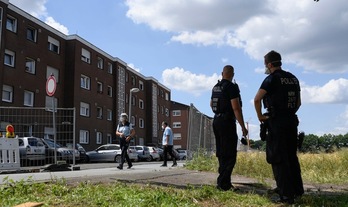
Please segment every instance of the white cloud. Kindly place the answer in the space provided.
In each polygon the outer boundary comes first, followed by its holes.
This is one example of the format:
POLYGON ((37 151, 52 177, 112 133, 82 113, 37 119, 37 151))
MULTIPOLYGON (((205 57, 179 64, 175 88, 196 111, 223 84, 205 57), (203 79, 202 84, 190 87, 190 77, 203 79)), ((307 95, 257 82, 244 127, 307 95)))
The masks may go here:
POLYGON ((301 92, 302 102, 305 103, 347 103, 348 101, 348 79, 339 78, 341 79, 334 80, 330 80, 329 82, 322 86, 309 86, 304 83, 301 83, 301 92))
POLYGON ((134 64, 132 63, 128 63, 127 66, 128 66, 134 70, 138 72, 142 71, 141 70, 140 68, 136 68, 134 64))
POLYGON ((220 77, 215 72, 212 76, 208 76, 201 74, 196 74, 189 72, 191 71, 186 71, 182 68, 174 67, 176 68, 169 69, 165 69, 162 74, 163 83, 168 87, 179 91, 183 91, 187 93, 191 94, 195 96, 199 96, 203 93, 207 91, 210 91, 220 77))
POLYGON ((15 5, 21 9, 27 12, 31 15, 43 21, 47 24, 61 32, 67 35, 69 34, 69 32, 68 28, 58 22, 54 20, 54 18, 48 15, 45 5, 47 2, 47 0, 32 0, 28 1, 18 0, 10 0, 10 3, 15 5))
POLYGON ((243 48, 247 54, 256 59, 262 59, 265 53, 272 49, 279 51, 282 55, 285 62, 297 64, 306 70, 325 73, 348 72, 348 60, 345 56, 348 52, 348 12, 348 5, 345 0, 323 1, 318 2, 298 0, 289 1, 275 0, 259 1, 255 0, 249 1, 238 0, 234 1, 212 0, 193 0, 177 1, 147 0, 127 0, 126 3, 129 8, 127 16, 137 23, 148 24, 152 29, 166 31, 174 33, 171 40, 180 42, 184 44, 206 45, 227 45, 238 48, 243 48))

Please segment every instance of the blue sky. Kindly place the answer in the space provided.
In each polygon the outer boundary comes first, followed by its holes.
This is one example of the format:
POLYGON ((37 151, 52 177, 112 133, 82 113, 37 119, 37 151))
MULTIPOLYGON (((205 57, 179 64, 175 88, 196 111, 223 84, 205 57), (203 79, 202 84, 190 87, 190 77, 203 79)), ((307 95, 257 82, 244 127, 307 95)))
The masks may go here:
POLYGON ((258 139, 259 125, 253 104, 253 99, 262 81, 265 77, 264 72, 263 56, 270 50, 276 50, 282 54, 283 68, 295 74, 301 82, 303 104, 298 114, 300 119, 299 129, 309 134, 348 134, 348 5, 345 0, 321 0, 317 2, 310 0, 294 0, 290 1, 276 0, 232 0, 113 0, 10 0, 11 3, 66 34, 76 34, 113 56, 121 59, 146 76, 152 76, 171 89, 172 100, 188 105, 192 103, 204 114, 213 116, 209 104, 212 86, 220 79, 223 66, 227 64, 233 65, 235 69, 235 80, 239 84, 243 101, 244 120, 249 123, 250 139, 258 139))

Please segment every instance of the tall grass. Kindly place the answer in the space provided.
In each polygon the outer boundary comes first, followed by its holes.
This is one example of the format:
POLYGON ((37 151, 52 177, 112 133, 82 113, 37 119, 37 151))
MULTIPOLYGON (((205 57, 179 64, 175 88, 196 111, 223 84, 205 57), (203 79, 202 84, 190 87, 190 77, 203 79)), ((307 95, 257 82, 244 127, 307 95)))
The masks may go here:
MULTIPOLYGON (((344 149, 330 154, 325 153, 317 154, 305 154, 299 153, 298 155, 301 167, 302 175, 304 182, 316 183, 320 183, 343 184, 348 183, 347 175, 348 163, 348 149, 344 149)), ((236 164, 233 173, 236 174, 259 179, 259 180, 263 180, 267 178, 273 178, 271 166, 266 161, 266 157, 265 152, 255 151, 250 151, 248 152, 238 152, 236 164)), ((186 168, 194 170, 208 171, 217 172, 218 166, 217 158, 213 155, 209 155, 201 150, 194 154, 193 159, 187 162, 186 168)))

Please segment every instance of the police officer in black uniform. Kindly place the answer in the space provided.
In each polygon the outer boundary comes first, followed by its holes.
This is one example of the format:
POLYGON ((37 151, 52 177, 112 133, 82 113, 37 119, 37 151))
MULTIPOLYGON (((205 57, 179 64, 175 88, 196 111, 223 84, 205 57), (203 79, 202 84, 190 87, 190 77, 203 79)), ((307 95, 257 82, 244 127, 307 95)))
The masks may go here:
POLYGON ((296 114, 301 104, 300 89, 299 81, 292 73, 282 70, 281 55, 277 52, 272 50, 264 56, 264 61, 266 68, 265 74, 269 74, 263 82, 254 99, 255 109, 260 122, 267 122, 268 128, 268 134, 266 138, 267 147, 266 152, 267 162, 271 164, 274 176, 277 186, 277 191, 280 196, 277 201, 293 204, 295 196, 301 196, 304 192, 300 167, 297 155, 297 150, 298 118, 296 114), (267 104, 267 115, 262 114, 261 105, 262 101, 267 104))
POLYGON ((237 84, 231 82, 234 75, 234 68, 230 65, 226 65, 223 69, 222 76, 222 80, 220 81, 213 87, 210 105, 215 114, 213 124, 213 129, 216 141, 216 156, 218 157, 219 165, 219 170, 218 168, 219 175, 217 179, 217 188, 224 191, 232 189, 235 189, 231 182, 231 175, 236 162, 238 138, 236 128, 236 118, 242 129, 243 136, 246 136, 248 132, 245 126, 241 106, 240 92, 237 84))

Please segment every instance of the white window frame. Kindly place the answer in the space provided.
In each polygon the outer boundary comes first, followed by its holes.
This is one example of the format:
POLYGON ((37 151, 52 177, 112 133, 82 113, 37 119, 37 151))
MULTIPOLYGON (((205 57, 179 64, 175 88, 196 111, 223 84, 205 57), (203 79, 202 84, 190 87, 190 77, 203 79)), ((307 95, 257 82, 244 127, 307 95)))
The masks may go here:
POLYGON ((90 82, 91 82, 89 77, 81 74, 81 78, 80 83, 81 88, 88 90, 90 90, 90 82))
POLYGON ((107 143, 110 144, 112 143, 112 135, 109 133, 107 133, 107 143))
POLYGON ((139 99, 139 107, 140 109, 144 109, 144 101, 141 99, 139 99))
POLYGON ((14 67, 15 63, 15 52, 14 52, 10 50, 5 49, 5 51, 4 64, 8 66, 14 67))
POLYGON ((108 86, 107 93, 108 96, 111 97, 113 96, 113 88, 110 86, 108 86))
POLYGON ((34 93, 30 91, 24 90, 24 106, 28 106, 32 107, 34 104, 34 93))
POLYGON ((37 29, 36 29, 33 27, 29 26, 27 29, 27 33, 26 36, 27 40, 34 41, 32 42, 37 42, 37 29), (28 35, 28 32, 30 32, 30 35, 28 35))
POLYGON ((168 108, 165 108, 165 114, 168 118, 170 114, 170 113, 168 108))
POLYGON ((59 54, 60 52, 60 42, 56 39, 52 37, 48 36, 48 50, 49 50, 55 53, 59 54))
POLYGON ((35 74, 36 72, 36 61, 34 59, 26 57, 25 68, 25 72, 32 73, 30 74, 35 74))
POLYGON ((80 138, 79 136, 80 140, 79 143, 84 144, 89 144, 89 131, 87 130, 80 130, 80 138))
POLYGON ((112 121, 112 110, 111 109, 107 109, 107 119, 108 121, 112 121))
POLYGON ((3 102, 7 102, 11 103, 13 100, 13 86, 5 85, 3 85, 2 94, 2 100, 3 102))
POLYGON ((54 76, 57 84, 58 82, 59 84, 59 70, 50 66, 47 66, 46 78, 48 79, 53 73, 54 76))
POLYGON ((144 82, 143 81, 139 81, 139 89, 143 91, 144 89, 144 82))
POLYGON ((165 100, 167 100, 168 102, 169 98, 169 94, 167 93, 165 93, 165 100))
POLYGON ((173 123, 172 127, 175 128, 181 128, 181 122, 173 122, 173 123))
POLYGON ((104 66, 103 62, 104 62, 103 58, 99 57, 97 59, 97 66, 99 69, 103 69, 103 64, 104 66))
POLYGON ((102 144, 102 140, 103 136, 102 132, 96 132, 96 144, 102 144))
POLYGON ((139 128, 144 128, 145 126, 144 119, 140 118, 139 119, 139 128))
POLYGON ((13 17, 8 15, 6 21, 6 29, 15 33, 17 32, 17 19, 13 17))
POLYGON ((181 116, 181 110, 173 110, 172 113, 173 116, 181 116))
POLYGON ((181 140, 182 138, 181 133, 174 133, 173 136, 173 140, 181 140))
POLYGON ((102 119, 103 117, 103 111, 102 107, 97 107, 97 117, 98 119, 102 119))
POLYGON ((103 93, 103 83, 98 81, 97 84, 97 92, 99 93, 103 93))
POLYGON ((108 63, 108 72, 109 74, 113 74, 113 67, 112 63, 108 63))
POLYGON ((90 64, 90 62, 91 58, 90 60, 91 53, 87 50, 83 48, 81 48, 81 60, 85 62, 90 64))
POLYGON ((84 102, 80 102, 80 115, 82 116, 89 117, 90 115, 90 104, 84 102))

